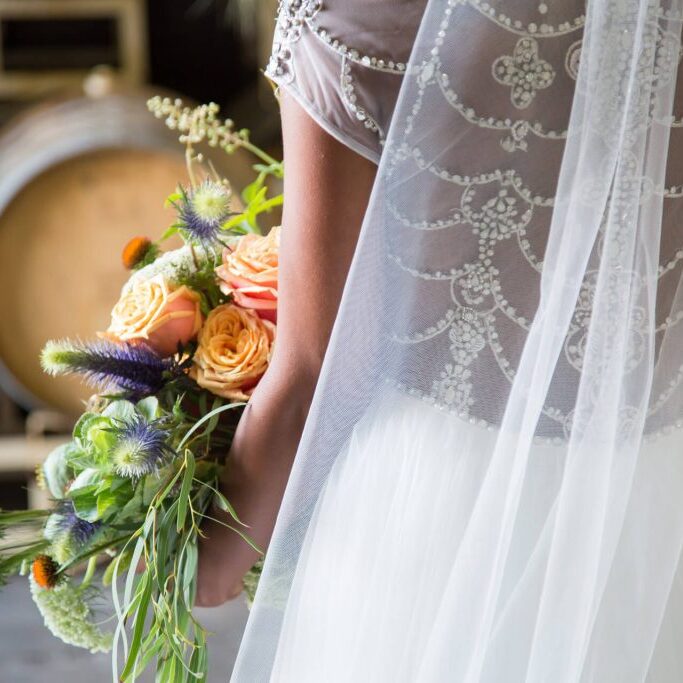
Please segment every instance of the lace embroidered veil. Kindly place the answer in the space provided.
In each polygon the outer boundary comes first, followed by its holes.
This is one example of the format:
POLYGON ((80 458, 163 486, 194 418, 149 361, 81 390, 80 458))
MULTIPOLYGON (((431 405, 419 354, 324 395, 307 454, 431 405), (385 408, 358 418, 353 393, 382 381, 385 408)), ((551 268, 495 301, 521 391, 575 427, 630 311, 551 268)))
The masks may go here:
POLYGON ((401 392, 481 433, 478 447, 485 470, 472 495, 473 502, 428 639, 423 681, 481 681, 499 628, 508 627, 502 682, 670 681, 667 640, 683 634, 683 584, 679 570, 683 528, 683 92, 677 87, 683 0, 432 0, 428 2, 349 2, 354 23, 336 22, 325 0, 283 0, 269 74, 307 104, 311 114, 358 152, 379 162, 378 175, 324 367, 279 517, 232 680, 251 683, 269 680, 292 579, 315 504, 336 459, 365 413, 390 392, 401 392), (530 586, 521 611, 505 622, 509 595, 526 581, 530 586), (541 493, 534 486, 536 471, 552 468, 541 493))

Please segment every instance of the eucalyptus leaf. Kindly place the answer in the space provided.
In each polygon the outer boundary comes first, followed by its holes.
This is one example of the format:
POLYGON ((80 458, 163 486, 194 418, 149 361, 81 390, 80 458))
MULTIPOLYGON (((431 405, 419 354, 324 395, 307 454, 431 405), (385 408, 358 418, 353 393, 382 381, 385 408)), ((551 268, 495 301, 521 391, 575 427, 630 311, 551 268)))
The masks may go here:
POLYGON ((164 589, 164 577, 167 575, 166 566, 169 556, 169 549, 173 547, 177 538, 177 532, 173 523, 176 518, 178 502, 176 499, 164 515, 158 529, 156 543, 156 552, 154 556, 155 570, 155 574, 160 592, 164 589))
POLYGON ((128 400, 120 399, 111 402, 102 413, 102 416, 125 422, 134 417, 135 413, 135 405, 128 400))
POLYGON ((91 419, 99 417, 96 413, 88 412, 83 413, 77 421, 74 427, 73 434, 74 439, 81 441, 85 439, 86 426, 91 419))
POLYGON ((100 415, 91 415, 86 420, 79 420, 77 427, 77 438, 82 446, 99 457, 100 461, 105 462, 107 455, 116 442, 116 435, 113 430, 115 426, 111 418, 100 415))
POLYGON ((97 489, 100 483, 100 473, 98 469, 94 468, 86 468, 75 478, 69 487, 68 496, 73 499, 74 495, 78 495, 78 492, 83 489, 91 490, 93 491, 97 489))
POLYGON ((60 499, 64 496, 70 477, 69 465, 70 455, 75 451, 75 444, 72 442, 59 446, 51 451, 42 465, 42 470, 46 486, 51 496, 56 499, 60 499))
POLYGON ((245 527, 248 526, 240 520, 235 509, 225 496, 219 491, 215 489, 215 496, 214 501, 217 507, 222 510, 228 513, 236 522, 245 527))
POLYGON ((88 487, 74 493, 71 497, 76 515, 80 518, 86 521, 93 522, 97 521, 101 518, 98 513, 97 496, 93 487, 88 487))
POLYGON ((151 422, 161 416, 161 411, 159 401, 155 396, 151 396, 139 401, 136 405, 136 410, 141 415, 149 422, 151 422))
POLYGON ((183 591, 185 604, 190 608, 194 602, 196 583, 196 576, 198 560, 198 550, 196 541, 192 541, 186 545, 183 561, 182 578, 182 583, 181 587, 183 591))

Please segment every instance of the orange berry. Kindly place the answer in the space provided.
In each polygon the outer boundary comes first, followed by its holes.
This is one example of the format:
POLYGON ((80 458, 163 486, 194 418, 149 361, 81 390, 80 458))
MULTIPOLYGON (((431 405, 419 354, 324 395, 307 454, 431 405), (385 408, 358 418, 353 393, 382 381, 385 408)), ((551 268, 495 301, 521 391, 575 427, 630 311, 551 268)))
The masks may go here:
POLYGON ((58 581, 58 566, 51 557, 44 555, 39 555, 34 559, 32 566, 32 573, 36 582, 41 588, 50 589, 54 587, 58 581))
POLYGON ((131 271, 143 259, 152 245, 151 241, 148 237, 140 236, 135 236, 125 246, 122 253, 122 261, 125 268, 131 271))

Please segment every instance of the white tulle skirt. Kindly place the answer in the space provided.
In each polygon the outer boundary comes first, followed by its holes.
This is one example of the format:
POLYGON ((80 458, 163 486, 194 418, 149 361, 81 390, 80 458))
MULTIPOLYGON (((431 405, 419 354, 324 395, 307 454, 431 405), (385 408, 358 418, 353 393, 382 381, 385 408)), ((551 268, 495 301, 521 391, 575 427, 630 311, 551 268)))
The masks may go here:
MULTIPOLYGON (((679 434, 671 434, 646 447, 618 546, 609 553, 610 568, 595 601, 581 647, 580 674, 557 669, 552 678, 545 677, 562 658, 538 633, 540 611, 553 613, 544 584, 565 455, 562 445, 537 444, 527 467, 524 489, 501 583, 495 598, 495 618, 480 661, 474 668, 464 647, 477 620, 457 586, 460 552, 478 553, 478 543, 463 545, 496 439, 495 432, 440 410, 416 398, 392 391, 359 422, 346 449, 336 462, 315 510, 298 564, 287 607, 271 680, 288 683, 381 683, 461 681, 501 683, 566 681, 678 683, 683 680, 683 587, 680 573, 657 568, 676 566, 681 547, 662 546, 663 540, 683 537, 683 451, 679 434)), ((568 600, 572 600, 572 566, 566 566, 568 600)), ((482 548, 492 541, 480 529, 478 542, 482 548)), ((561 619, 562 607, 558 603, 557 620, 561 619)), ((491 589, 483 582, 480 591, 491 589)))

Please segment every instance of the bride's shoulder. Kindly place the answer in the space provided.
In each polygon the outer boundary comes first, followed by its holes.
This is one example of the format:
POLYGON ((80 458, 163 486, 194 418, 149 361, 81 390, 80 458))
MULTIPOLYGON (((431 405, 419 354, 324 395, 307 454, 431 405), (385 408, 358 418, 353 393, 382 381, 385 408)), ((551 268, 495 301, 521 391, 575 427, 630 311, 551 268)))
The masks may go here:
POLYGON ((402 78, 427 0, 282 0, 280 4, 272 54, 266 73, 279 86, 288 90, 318 123, 331 134, 367 158, 377 162, 397 97, 402 78))

